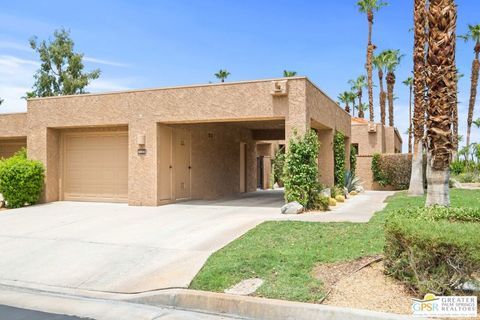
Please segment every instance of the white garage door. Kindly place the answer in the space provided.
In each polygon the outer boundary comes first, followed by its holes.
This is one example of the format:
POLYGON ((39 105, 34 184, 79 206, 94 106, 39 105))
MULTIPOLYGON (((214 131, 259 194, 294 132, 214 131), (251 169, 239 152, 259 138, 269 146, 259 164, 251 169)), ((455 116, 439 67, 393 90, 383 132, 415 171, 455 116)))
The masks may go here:
POLYGON ((84 201, 125 202, 128 200, 128 136, 127 132, 115 132, 107 133, 104 132, 96 134, 91 133, 75 134, 65 134, 64 139, 64 200, 84 201))

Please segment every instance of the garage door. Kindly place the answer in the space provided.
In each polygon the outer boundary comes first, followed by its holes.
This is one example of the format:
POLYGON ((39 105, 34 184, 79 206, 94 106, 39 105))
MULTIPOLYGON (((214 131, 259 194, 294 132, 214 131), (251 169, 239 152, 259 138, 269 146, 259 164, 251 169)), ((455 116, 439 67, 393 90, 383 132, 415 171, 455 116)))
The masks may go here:
POLYGON ((64 134, 64 199, 78 201, 121 202, 126 202, 128 199, 128 136, 126 132, 114 132, 94 134, 90 133, 78 134, 64 134))
POLYGON ((19 140, 8 140, 0 141, 0 159, 3 158, 8 158, 21 149, 21 148, 26 147, 26 141, 23 139, 19 140))

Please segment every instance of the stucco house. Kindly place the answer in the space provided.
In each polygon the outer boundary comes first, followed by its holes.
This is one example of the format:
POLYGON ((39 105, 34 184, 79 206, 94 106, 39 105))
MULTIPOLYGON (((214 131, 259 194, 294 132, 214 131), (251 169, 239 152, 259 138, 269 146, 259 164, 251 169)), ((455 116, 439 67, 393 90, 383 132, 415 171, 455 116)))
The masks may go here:
POLYGON ((402 138, 397 128, 383 125, 380 123, 371 123, 365 119, 359 118, 351 118, 352 128, 351 127, 352 138, 352 147, 356 149, 357 153, 357 168, 356 173, 363 183, 364 188, 368 190, 382 189, 378 184, 374 183, 371 165, 373 154, 378 153, 383 154, 402 153, 402 138))
POLYGON ((63 200, 121 202, 139 206, 155 206, 183 199, 210 199, 257 190, 257 142, 288 141, 295 131, 301 134, 311 127, 317 131, 321 147, 319 154, 320 182, 333 185, 333 136, 336 129, 346 135, 345 144, 349 157, 351 130, 351 116, 305 77, 186 86, 107 93, 28 99, 26 113, 0 115, 0 155, 8 155, 23 146, 27 146, 28 157, 44 162, 46 172, 43 202, 63 200))

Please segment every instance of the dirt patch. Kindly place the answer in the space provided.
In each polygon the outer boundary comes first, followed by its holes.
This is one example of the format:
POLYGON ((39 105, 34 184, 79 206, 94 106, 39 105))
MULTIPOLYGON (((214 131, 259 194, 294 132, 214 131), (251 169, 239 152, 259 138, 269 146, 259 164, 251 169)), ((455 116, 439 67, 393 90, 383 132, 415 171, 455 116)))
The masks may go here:
POLYGON ((317 266, 314 271, 314 276, 325 284, 328 295, 322 303, 335 306, 365 309, 375 311, 396 313, 399 314, 411 314, 411 299, 415 297, 400 283, 384 274, 383 263, 378 261, 378 257, 365 257, 350 262, 329 264, 317 266))

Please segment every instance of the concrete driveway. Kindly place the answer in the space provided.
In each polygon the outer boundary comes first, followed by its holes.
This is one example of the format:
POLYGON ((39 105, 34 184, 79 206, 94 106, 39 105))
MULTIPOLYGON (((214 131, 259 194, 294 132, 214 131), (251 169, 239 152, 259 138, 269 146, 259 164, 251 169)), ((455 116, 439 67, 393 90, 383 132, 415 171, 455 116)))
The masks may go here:
POLYGON ((282 194, 278 192, 255 193, 239 199, 224 199, 220 201, 193 201, 157 207, 132 207, 122 204, 59 202, 0 212, 0 282, 14 283, 21 286, 38 285, 65 287, 79 289, 129 293, 163 288, 186 287, 200 269, 210 254, 216 251, 269 217, 277 216, 282 202, 282 194))
POLYGON ((60 287, 73 289, 125 293, 142 292, 157 289, 187 287, 210 255, 261 222, 268 220, 294 220, 318 222, 340 221, 367 222, 374 212, 383 208, 383 200, 392 193, 369 192, 352 198, 344 205, 327 212, 290 216, 281 215, 279 209, 283 203, 283 193, 279 191, 262 191, 235 198, 212 201, 192 201, 157 207, 130 207, 124 204, 68 202, 59 202, 0 212, 0 284, 43 287, 60 287))

